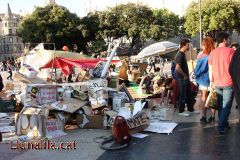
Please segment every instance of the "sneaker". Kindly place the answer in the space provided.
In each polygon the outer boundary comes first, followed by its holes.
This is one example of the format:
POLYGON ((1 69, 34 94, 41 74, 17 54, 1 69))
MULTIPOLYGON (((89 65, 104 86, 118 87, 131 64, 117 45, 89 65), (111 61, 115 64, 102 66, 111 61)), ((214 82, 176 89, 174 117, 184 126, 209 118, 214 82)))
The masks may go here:
POLYGON ((177 114, 179 114, 179 115, 187 117, 188 116, 189 116, 191 115, 187 112, 182 112, 177 114))
POLYGON ((208 118, 207 123, 212 124, 216 123, 215 122, 215 117, 212 117, 212 116, 208 118))
POLYGON ((194 110, 192 111, 188 111, 188 113, 193 114, 194 113, 195 114, 199 114, 201 112, 198 110, 194 110))
POLYGON ((206 124, 207 122, 207 121, 206 117, 202 117, 200 120, 200 122, 206 124))
POLYGON ((230 128, 228 125, 227 127, 226 127, 222 130, 220 130, 218 131, 220 135, 225 135, 228 131, 230 128))

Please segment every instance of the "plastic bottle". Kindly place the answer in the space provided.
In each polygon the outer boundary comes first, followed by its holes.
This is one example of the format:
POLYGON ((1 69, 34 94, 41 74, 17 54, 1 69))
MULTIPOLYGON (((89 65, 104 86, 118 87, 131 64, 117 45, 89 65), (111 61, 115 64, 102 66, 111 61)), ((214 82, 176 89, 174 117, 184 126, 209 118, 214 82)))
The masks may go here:
POLYGON ((32 139, 33 138, 33 134, 34 133, 30 132, 26 135, 23 135, 19 137, 19 140, 23 141, 27 141, 32 139))
POLYGON ((107 129, 108 127, 108 115, 104 113, 103 126, 104 129, 107 129))

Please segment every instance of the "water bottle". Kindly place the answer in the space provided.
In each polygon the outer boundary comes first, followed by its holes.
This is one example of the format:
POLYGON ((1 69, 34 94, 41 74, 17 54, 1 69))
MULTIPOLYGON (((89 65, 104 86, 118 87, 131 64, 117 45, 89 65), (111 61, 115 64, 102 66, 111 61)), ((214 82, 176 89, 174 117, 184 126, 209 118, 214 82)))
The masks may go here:
POLYGON ((23 135, 19 137, 19 140, 22 141, 27 141, 32 139, 33 137, 33 133, 31 132, 26 135, 23 135))
POLYGON ((108 115, 104 113, 103 122, 103 128, 106 129, 108 128, 108 115))

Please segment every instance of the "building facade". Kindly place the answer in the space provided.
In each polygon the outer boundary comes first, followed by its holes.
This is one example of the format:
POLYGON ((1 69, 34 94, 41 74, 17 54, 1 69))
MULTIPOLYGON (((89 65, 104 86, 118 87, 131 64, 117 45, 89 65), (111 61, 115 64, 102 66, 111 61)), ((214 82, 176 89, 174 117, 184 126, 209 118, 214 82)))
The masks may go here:
POLYGON ((0 14, 0 61, 18 58, 19 57, 22 55, 24 47, 24 45, 21 38, 17 36, 17 30, 20 20, 20 15, 16 14, 13 14, 11 11, 9 4, 7 6, 7 11, 4 13, 0 14))

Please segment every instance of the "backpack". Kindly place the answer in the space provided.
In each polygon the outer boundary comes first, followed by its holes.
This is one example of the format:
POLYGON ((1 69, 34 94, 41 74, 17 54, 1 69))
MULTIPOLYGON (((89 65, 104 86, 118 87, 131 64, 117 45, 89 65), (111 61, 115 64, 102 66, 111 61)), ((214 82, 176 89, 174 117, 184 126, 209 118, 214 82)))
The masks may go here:
POLYGON ((116 143, 121 145, 126 144, 130 142, 131 138, 129 131, 129 128, 126 121, 124 117, 120 116, 117 116, 114 121, 113 130, 113 135, 115 139, 116 143))
POLYGON ((173 79, 177 80, 176 66, 176 65, 175 61, 172 61, 171 66, 171 72, 173 79))

